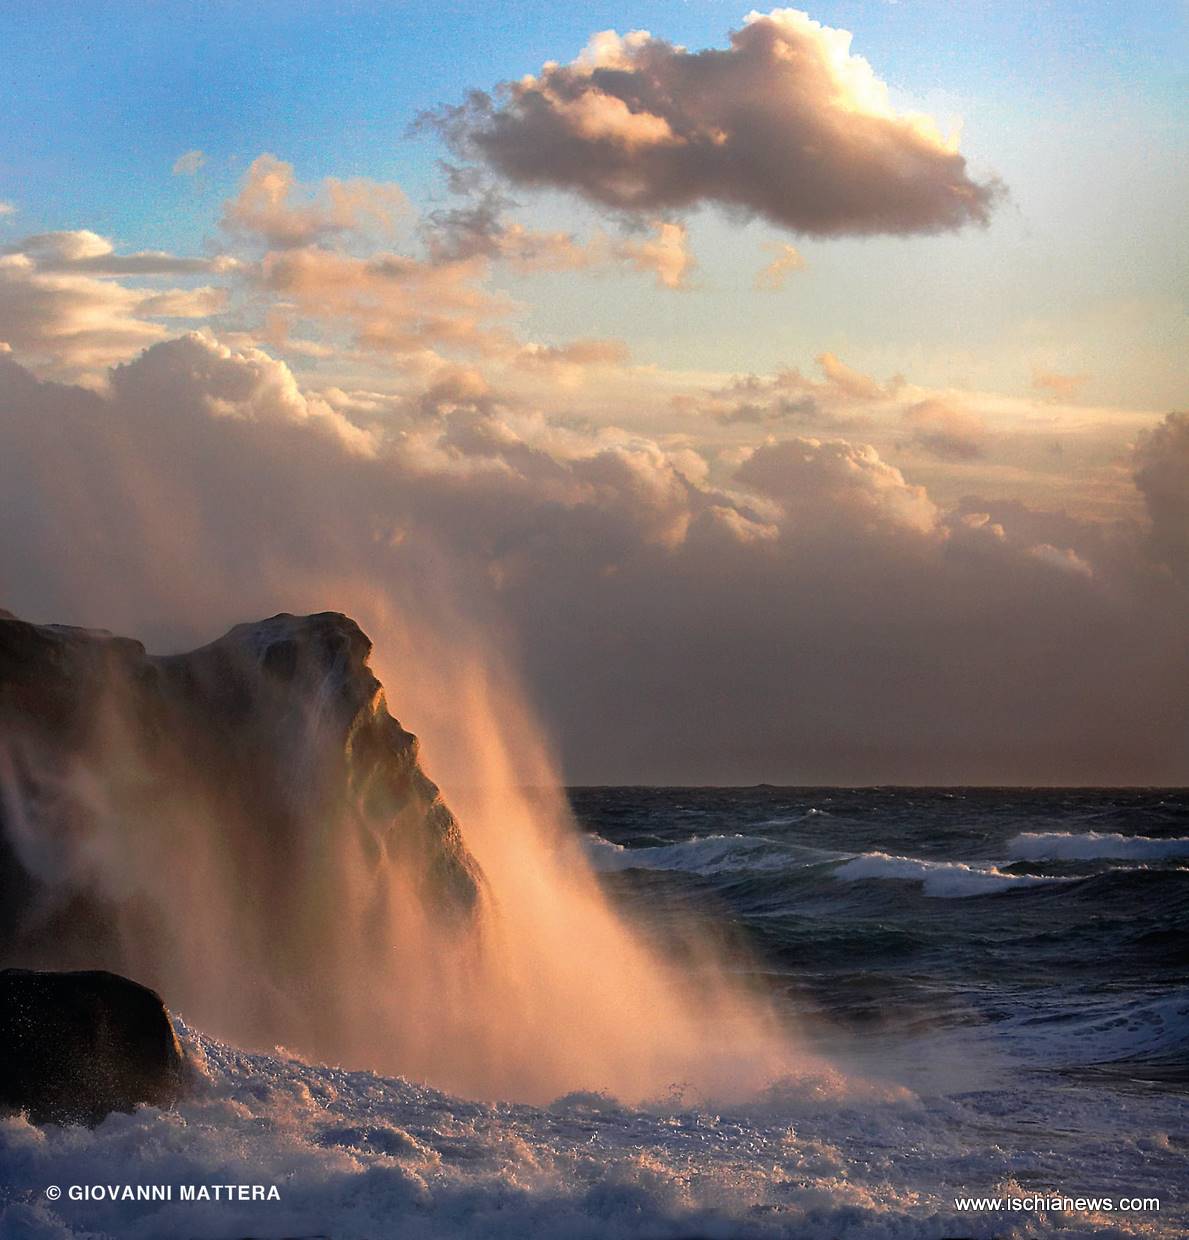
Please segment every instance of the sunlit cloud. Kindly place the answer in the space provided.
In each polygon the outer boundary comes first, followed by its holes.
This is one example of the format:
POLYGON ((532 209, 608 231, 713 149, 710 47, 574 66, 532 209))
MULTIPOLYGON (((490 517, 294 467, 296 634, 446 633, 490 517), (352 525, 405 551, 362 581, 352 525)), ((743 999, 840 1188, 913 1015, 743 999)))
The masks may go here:
POLYGON ((902 415, 904 423, 912 431, 912 442, 939 459, 949 461, 965 461, 983 456, 986 427, 981 419, 951 402, 937 397, 932 397, 911 405, 902 415))
POLYGON ((161 343, 113 373, 102 393, 39 383, 9 359, 0 358, 0 484, 7 500, 0 559, 6 602, 24 612, 190 636, 198 617, 325 603, 324 582, 398 591, 429 562, 456 586, 471 612, 501 625, 576 777, 739 780, 811 770, 826 778, 1035 778, 1042 753, 1046 778, 1167 777, 1180 763, 1185 628, 1189 615, 1185 496, 1189 491, 1186 419, 1173 415, 1141 442, 1134 465, 1145 516, 1132 527, 1108 527, 1020 504, 978 498, 948 508, 863 439, 791 434, 723 455, 612 427, 573 428, 507 401, 473 369, 459 367, 417 393, 308 391, 285 365, 257 349, 230 349, 206 335, 161 343), (1144 649, 1142 666, 1118 652, 1144 649))
POLYGON ((1066 374, 1038 367, 1033 369, 1032 388, 1043 393, 1047 399, 1058 401, 1067 401, 1076 398, 1089 379, 1088 374, 1066 374))
POLYGON ((382 235, 391 235, 409 208, 403 191, 397 186, 359 178, 348 180, 328 177, 310 191, 298 184, 293 166, 267 153, 253 160, 237 196, 224 204, 222 226, 229 231, 260 239, 273 248, 295 247, 332 240, 350 232, 373 230, 382 235))
POLYGON ((886 394, 884 388, 873 379, 847 365, 831 352, 825 352, 817 356, 816 360, 828 382, 846 395, 861 400, 874 400, 882 398, 886 394))
POLYGON ((118 256, 109 240, 87 230, 34 234, 0 251, 0 339, 25 360, 37 364, 48 373, 70 377, 95 375, 114 362, 123 361, 169 333, 160 319, 205 319, 222 311, 227 303, 227 290, 216 287, 170 289, 130 287, 115 276, 180 276, 233 271, 234 261, 221 258, 187 258, 151 251, 118 256))
POLYGON ((690 52, 640 30, 624 36, 605 30, 570 64, 548 63, 540 73, 502 84, 494 96, 476 90, 458 107, 441 109, 429 118, 460 155, 488 166, 513 184, 571 191, 614 212, 648 218, 710 203, 763 218, 795 232, 817 235, 934 233, 985 223, 1002 191, 997 180, 973 181, 955 144, 927 116, 899 113, 890 105, 888 89, 865 59, 851 53, 851 33, 821 25, 795 9, 777 9, 768 14, 752 13, 730 37, 730 48, 690 52))
POLYGON ((766 291, 780 291, 791 274, 804 269, 806 260, 792 244, 768 242, 765 248, 772 252, 773 256, 770 262, 757 273, 754 283, 755 289, 766 291))

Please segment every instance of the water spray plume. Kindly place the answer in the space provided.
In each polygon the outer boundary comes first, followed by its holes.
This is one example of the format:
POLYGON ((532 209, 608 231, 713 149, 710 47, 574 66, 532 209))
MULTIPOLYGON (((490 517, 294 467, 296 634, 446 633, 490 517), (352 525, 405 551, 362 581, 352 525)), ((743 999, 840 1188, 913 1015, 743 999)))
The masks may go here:
POLYGON ((478 632, 439 599, 422 598, 415 614, 372 588, 344 579, 333 587, 376 640, 377 669, 400 713, 422 733, 421 760, 439 781, 456 823, 418 768, 416 747, 386 711, 385 693, 363 664, 367 642, 348 621, 318 617, 313 628, 330 646, 311 662, 300 650, 311 622, 275 620, 177 660, 152 660, 166 703, 184 694, 187 712, 149 720, 133 679, 100 668, 91 725, 64 771, 39 758, 35 737, 8 736, 4 810, 11 842, 27 868, 40 870, 48 894, 35 918, 38 963, 119 967, 159 988, 188 1020, 226 1038, 411 1077, 469 1096, 543 1101, 574 1090, 605 1091, 632 1102, 684 1089, 715 1098, 739 1096, 804 1067, 771 1009, 689 929, 681 973, 610 905, 586 859, 546 745, 506 666, 478 632), (349 777, 340 785, 326 779, 346 749, 349 777), (92 917, 102 933, 78 934, 78 918, 92 917), (81 891, 91 900, 84 912, 71 895, 81 891))

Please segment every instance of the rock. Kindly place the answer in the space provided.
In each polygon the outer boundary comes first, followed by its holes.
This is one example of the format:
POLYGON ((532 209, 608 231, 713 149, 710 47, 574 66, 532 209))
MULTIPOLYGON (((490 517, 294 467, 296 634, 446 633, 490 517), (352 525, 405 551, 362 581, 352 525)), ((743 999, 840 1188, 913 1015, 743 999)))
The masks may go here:
POLYGON ((266 1046, 278 1040, 318 1055, 346 1054, 343 1029, 360 1025, 370 989, 389 982, 394 952, 423 950, 399 941, 412 923, 400 911, 412 907, 434 927, 417 934, 472 934, 485 883, 451 812, 419 765, 417 740, 388 713, 382 687, 367 664, 372 644, 355 623, 342 614, 282 615, 234 628, 219 640, 187 654, 151 657, 139 642, 96 630, 30 624, 0 611, 0 963, 58 969, 103 968, 134 975, 168 993, 179 1011, 227 1036, 266 1046))
POLYGON ((131 1111, 141 1103, 164 1107, 177 1101, 186 1079, 186 1062, 164 1003, 155 992, 124 977, 103 971, 53 973, 7 968, 0 972, 0 1108, 26 1112, 33 1123, 96 1123, 111 1111, 131 1111))

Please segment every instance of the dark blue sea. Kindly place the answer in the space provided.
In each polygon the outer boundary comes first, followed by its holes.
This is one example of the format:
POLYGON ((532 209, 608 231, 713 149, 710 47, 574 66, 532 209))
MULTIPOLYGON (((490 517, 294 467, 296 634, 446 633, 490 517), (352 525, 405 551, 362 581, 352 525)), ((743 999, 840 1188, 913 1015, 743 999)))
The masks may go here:
POLYGON ((178 1020, 183 1042, 205 1085, 173 1111, 113 1115, 93 1130, 34 1127, 18 1116, 0 1118, 2 1240, 141 1240, 319 1236, 355 1240, 1179 1240, 1189 1235, 1189 803, 1186 792, 891 789, 763 789, 573 789, 570 797, 604 887, 696 984, 700 966, 695 940, 713 937, 733 969, 773 997, 815 1067, 738 1102, 714 1101, 675 1081, 672 1092, 639 1104, 583 1089, 540 1105, 459 1098, 419 1081, 303 1059, 284 1049, 243 1049, 178 1020), (268 1204, 75 1200, 70 1187, 119 1184, 275 1184, 282 1200, 268 1204), (66 1186, 60 1200, 47 1200, 46 1186, 66 1186))
POLYGON ((660 936, 694 912, 807 1028, 834 1042, 844 1033, 890 1057, 903 1052, 916 1073, 922 1037, 960 1030, 979 1033, 986 1044, 1028 1069, 1096 1080, 1096 1087, 1184 1090, 1189 1086, 1189 791, 881 788, 761 788, 574 788, 570 799, 607 886, 660 936))

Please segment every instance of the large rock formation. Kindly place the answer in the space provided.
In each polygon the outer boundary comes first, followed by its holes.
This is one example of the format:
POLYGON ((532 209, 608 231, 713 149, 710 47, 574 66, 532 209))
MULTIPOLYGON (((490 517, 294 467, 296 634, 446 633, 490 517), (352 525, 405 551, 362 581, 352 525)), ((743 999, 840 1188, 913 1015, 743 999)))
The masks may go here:
POLYGON ((131 1111, 139 1104, 170 1106, 182 1092, 187 1065, 166 1009, 156 993, 126 978, 104 971, 52 973, 17 969, 0 970, 0 1108, 26 1112, 33 1123, 95 1123, 112 1111, 131 1111))
POLYGON ((187 654, 154 658, 140 643, 99 631, 29 624, 0 611, 0 964, 117 969, 155 985, 184 1013, 246 1040, 282 1040, 319 1054, 343 1053, 339 1033, 359 1012, 368 986, 391 976, 390 960, 415 933, 467 934, 482 896, 483 880, 453 817, 417 762, 417 741, 388 712, 381 686, 367 665, 371 642, 351 619, 339 614, 286 615, 238 626, 216 642, 187 654))

